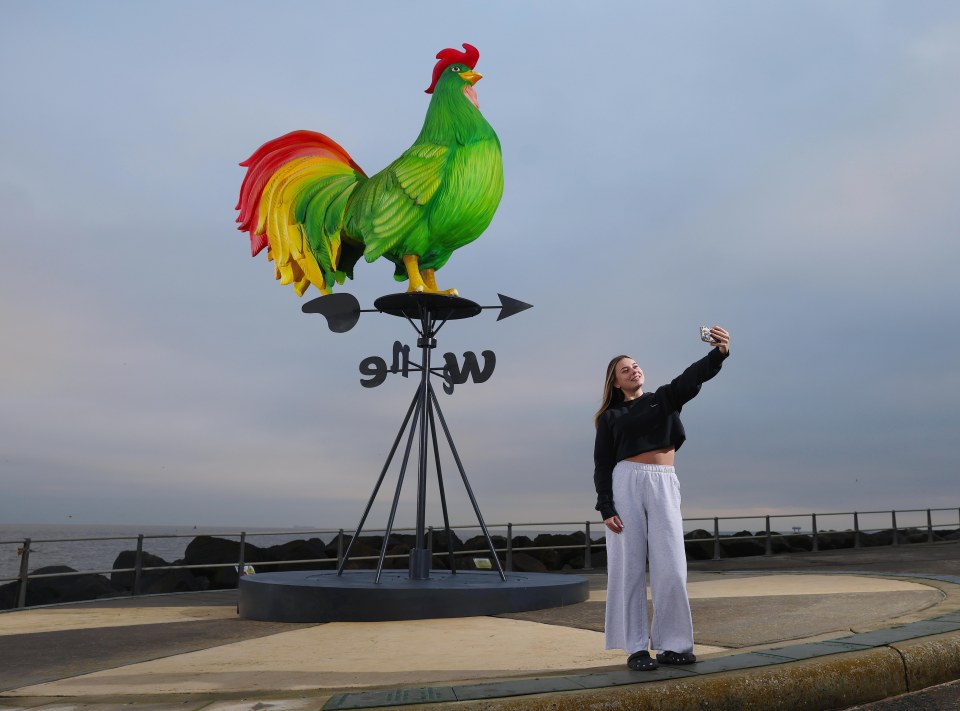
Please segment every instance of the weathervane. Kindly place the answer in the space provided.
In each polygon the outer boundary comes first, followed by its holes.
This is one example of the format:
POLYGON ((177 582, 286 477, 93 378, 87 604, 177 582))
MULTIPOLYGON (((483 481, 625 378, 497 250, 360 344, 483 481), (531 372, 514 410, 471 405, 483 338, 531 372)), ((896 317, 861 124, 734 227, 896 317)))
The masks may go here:
POLYGON ((530 308, 530 304, 499 294, 500 306, 483 306, 458 296, 413 292, 383 296, 375 300, 373 309, 362 309, 354 295, 343 293, 319 297, 301 306, 304 313, 319 313, 324 316, 331 331, 338 333, 349 331, 357 324, 361 312, 374 312, 405 317, 418 333, 417 345, 421 350, 421 363, 410 363, 410 349, 399 342, 394 343, 393 362, 389 368, 383 358, 372 356, 361 361, 360 371, 370 379, 361 381, 362 386, 370 388, 382 384, 388 374, 420 372, 421 379, 361 519, 338 567, 337 574, 341 575, 349 559, 353 546, 360 534, 405 432, 407 440, 391 508, 376 569, 375 582, 379 583, 405 475, 415 435, 419 432, 416 537, 415 547, 409 553, 409 578, 416 580, 429 579, 432 553, 425 545, 427 476, 431 448, 436 471, 451 574, 456 572, 439 452, 436 423, 438 419, 483 533, 493 561, 502 580, 506 579, 429 377, 433 375, 443 377, 445 392, 452 393, 455 384, 461 384, 472 378, 476 383, 484 382, 492 375, 496 360, 493 351, 483 350, 484 365, 481 369, 474 353, 466 352, 462 369, 453 353, 445 353, 443 367, 431 367, 431 352, 437 345, 436 335, 447 321, 474 317, 486 309, 500 309, 498 321, 530 308))
POLYGON ((342 146, 324 134, 300 129, 263 143, 241 166, 247 168, 237 205, 239 229, 248 234, 253 256, 265 250, 276 278, 302 295, 312 285, 323 295, 303 305, 303 312, 324 314, 331 330, 342 334, 355 326, 363 310, 405 317, 419 333, 422 363, 409 363, 409 348, 394 343, 395 362, 390 370, 383 358, 369 357, 360 364, 364 387, 377 387, 390 372, 421 371, 421 381, 353 541, 360 531, 408 423, 412 423, 377 572, 378 582, 415 431, 419 431, 420 473, 418 487, 417 545, 411 553, 410 576, 417 579, 429 577, 430 553, 424 547, 424 509, 429 437, 433 442, 445 522, 449 534, 434 420, 438 416, 496 562, 496 556, 437 401, 429 375, 442 375, 446 393, 471 377, 478 383, 490 377, 496 364, 493 351, 483 351, 483 367, 474 353, 465 354, 462 368, 453 353, 445 354, 443 367, 431 368, 430 352, 436 345, 436 332, 449 320, 473 317, 488 308, 501 308, 498 321, 531 306, 500 294, 501 306, 481 306, 437 285, 436 273, 462 247, 479 238, 493 219, 503 194, 503 168, 499 137, 480 111, 475 85, 482 77, 475 69, 480 55, 476 47, 464 42, 461 49, 447 48, 438 52, 427 92, 431 97, 419 136, 396 160, 369 177, 342 146), (331 291, 354 276, 354 268, 361 258, 369 263, 384 257, 394 265, 394 280, 408 282, 407 293, 379 297, 373 309, 361 309, 355 296, 331 291))
MULTIPOLYGON (((283 621, 373 620, 486 615, 550 607, 587 600, 590 582, 568 575, 504 573, 474 497, 430 378, 439 376, 448 395, 458 383, 487 381, 497 361, 491 350, 464 353, 462 363, 453 352, 431 364, 437 333, 447 321, 475 317, 485 309, 500 309, 499 321, 531 306, 500 294, 500 306, 481 306, 437 285, 437 273, 450 259, 461 260, 458 250, 482 236, 494 217, 503 195, 503 165, 499 138, 480 110, 477 92, 479 50, 464 42, 461 49, 447 48, 438 52, 427 92, 430 98, 420 133, 397 158, 369 176, 335 140, 316 131, 296 130, 262 144, 242 165, 246 168, 237 206, 239 229, 248 234, 253 256, 265 251, 276 278, 301 296, 312 286, 323 295, 302 306, 304 312, 323 314, 331 331, 342 333, 354 328, 362 312, 372 311, 406 318, 417 332, 421 362, 411 362, 411 347, 395 341, 391 363, 376 355, 360 362, 361 386, 378 387, 391 374, 421 373, 420 382, 349 547, 336 571, 288 571, 245 576, 240 580, 239 613, 251 619, 283 621), (437 419, 458 468, 499 575, 456 569, 440 464, 437 419), (376 571, 344 571, 351 552, 404 436, 401 468, 376 571), (416 437, 418 441, 417 534, 407 577, 395 570, 381 576, 403 481, 416 437), (330 292, 353 277, 356 264, 380 259, 393 263, 393 280, 407 283, 406 293, 379 297, 373 309, 362 309, 353 295, 330 292), (431 455, 435 463, 449 556, 449 572, 439 568, 431 578, 432 551, 425 544, 426 480, 431 455)), ((386 131, 390 122, 380 122, 377 129, 386 131)))

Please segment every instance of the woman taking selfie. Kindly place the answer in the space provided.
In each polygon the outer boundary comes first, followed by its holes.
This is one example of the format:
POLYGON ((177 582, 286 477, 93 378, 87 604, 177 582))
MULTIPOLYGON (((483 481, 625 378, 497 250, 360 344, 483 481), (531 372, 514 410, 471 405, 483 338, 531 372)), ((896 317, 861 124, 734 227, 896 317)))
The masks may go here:
POLYGON ((685 432, 679 416, 682 406, 697 395, 702 384, 716 375, 729 354, 730 333, 717 326, 701 330, 701 338, 715 347, 703 358, 692 364, 671 382, 645 394, 643 372, 631 356, 617 356, 607 366, 602 405, 595 416, 596 435, 594 480, 598 497, 596 509, 600 511, 605 523, 608 576, 605 629, 606 649, 624 649, 628 654, 628 668, 635 670, 653 670, 662 664, 689 664, 695 662, 692 621, 686 589, 686 563, 678 483, 674 468, 675 454, 685 440, 685 432), (648 626, 645 571, 648 558, 654 611, 652 624, 648 626), (653 660, 648 649, 660 650, 653 660))

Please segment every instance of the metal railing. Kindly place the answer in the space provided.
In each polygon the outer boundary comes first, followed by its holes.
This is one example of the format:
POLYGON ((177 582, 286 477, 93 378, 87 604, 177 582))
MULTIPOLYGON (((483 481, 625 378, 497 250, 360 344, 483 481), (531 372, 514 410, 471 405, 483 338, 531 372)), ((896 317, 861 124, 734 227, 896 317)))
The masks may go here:
MULTIPOLYGON (((720 560, 724 543, 748 540, 762 542, 764 556, 773 556, 774 543, 787 545, 809 538, 811 552, 819 552, 822 540, 834 538, 839 534, 853 534, 853 548, 862 548, 864 535, 890 532, 890 545, 897 546, 911 538, 924 537, 926 543, 934 543, 936 529, 960 529, 960 507, 943 508, 750 516, 735 516, 704 518, 683 518, 684 522, 713 522, 713 533, 703 537, 685 538, 686 544, 713 543, 713 560, 720 560), (720 533, 720 522, 764 520, 764 531, 746 535, 720 533), (828 517, 852 517, 852 527, 842 531, 820 529, 818 515, 821 522, 828 517), (771 520, 810 521, 809 529, 792 525, 792 533, 782 533, 771 528, 771 520), (861 526, 861 517, 889 516, 890 526, 867 528, 861 526), (925 514, 925 520, 918 526, 898 525, 897 513, 907 515, 925 514), (933 514, 956 513, 957 518, 934 525, 933 514)), ((17 545, 20 558, 19 575, 13 578, 0 579, 0 583, 18 582, 15 608, 25 608, 28 582, 32 580, 89 575, 111 575, 121 573, 134 573, 130 596, 140 596, 144 573, 178 570, 236 568, 239 579, 245 572, 247 531, 225 533, 137 535, 133 567, 49 573, 29 573, 31 544, 134 540, 132 536, 37 539, 25 538, 12 541, 0 541, 0 545, 17 545), (151 566, 143 565, 144 541, 150 539, 195 538, 199 535, 231 539, 239 538, 238 560, 229 562, 151 566)), ((593 547, 605 548, 604 539, 592 540, 591 526, 603 527, 602 521, 544 522, 488 524, 488 530, 506 529, 504 547, 494 547, 495 552, 503 555, 504 570, 514 570, 514 553, 583 549, 582 570, 592 570, 593 547), (544 529, 582 525, 583 544, 514 546, 514 528, 544 529)), ((344 539, 350 532, 343 529, 320 529, 308 531, 256 532, 256 537, 336 534, 338 556, 295 560, 255 561, 258 568, 307 564, 342 563, 344 552, 344 539)), ((434 527, 429 527, 426 548, 440 558, 448 552, 433 548, 434 527)), ((491 551, 485 548, 452 551, 454 556, 487 555, 491 551)), ((379 555, 351 556, 353 562, 378 560, 379 555)), ((478 525, 450 526, 451 531, 478 529, 478 525)), ((407 553, 385 555, 385 559, 395 560, 409 557, 407 553)), ((415 530, 411 528, 393 529, 398 534, 415 530)), ((494 535, 494 539, 505 537, 494 535)))
POLYGON ((773 542, 785 543, 789 540, 796 541, 809 536, 812 552, 819 552, 821 540, 834 538, 843 534, 853 534, 853 549, 863 548, 864 534, 890 533, 890 545, 898 546, 905 541, 908 535, 917 536, 906 532, 925 530, 925 542, 933 543, 935 529, 960 528, 960 507, 916 509, 798 514, 787 514, 702 518, 685 518, 684 522, 697 521, 713 522, 713 534, 707 537, 684 539, 687 543, 713 541, 713 560, 721 560, 721 542, 750 540, 763 542, 763 555, 773 555, 773 542), (720 531, 720 521, 734 521, 738 520, 764 520, 764 531, 749 535, 722 535, 720 531), (792 533, 774 532, 771 527, 771 519, 797 520, 810 519, 809 530, 800 526, 792 526, 792 533), (821 521, 827 517, 852 517, 852 527, 840 530, 834 529, 824 530, 818 523, 818 515, 821 521), (862 516, 889 516, 890 524, 871 528, 861 526, 862 516), (904 526, 897 521, 897 514, 925 514, 925 520, 919 525, 904 526), (957 519, 937 524, 933 524, 933 513, 949 512, 957 515, 957 519))

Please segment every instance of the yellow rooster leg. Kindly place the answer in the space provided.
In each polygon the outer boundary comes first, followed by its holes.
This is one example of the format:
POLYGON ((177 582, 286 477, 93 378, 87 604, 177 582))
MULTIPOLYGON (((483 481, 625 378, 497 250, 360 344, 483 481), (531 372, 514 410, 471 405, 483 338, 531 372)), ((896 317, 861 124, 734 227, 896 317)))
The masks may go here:
POLYGON ((415 255, 404 255, 402 258, 406 269, 409 281, 407 292, 422 292, 426 290, 426 286, 420 274, 418 266, 418 257, 415 255))
POLYGON ((457 289, 440 290, 436 282, 434 269, 425 269, 420 273, 428 292, 455 296, 459 295, 457 289))

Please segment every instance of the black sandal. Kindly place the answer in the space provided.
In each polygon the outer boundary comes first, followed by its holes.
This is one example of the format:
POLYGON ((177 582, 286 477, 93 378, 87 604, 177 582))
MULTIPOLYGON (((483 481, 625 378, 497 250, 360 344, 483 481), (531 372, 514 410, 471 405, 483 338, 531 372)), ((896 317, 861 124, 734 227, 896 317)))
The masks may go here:
POLYGON ((678 653, 666 650, 657 654, 657 661, 666 665, 681 665, 692 664, 696 662, 696 656, 692 653, 678 653))
POLYGON ((648 651, 644 650, 633 653, 629 656, 627 664, 629 669, 636 671, 651 671, 658 668, 657 660, 651 658, 648 651))

